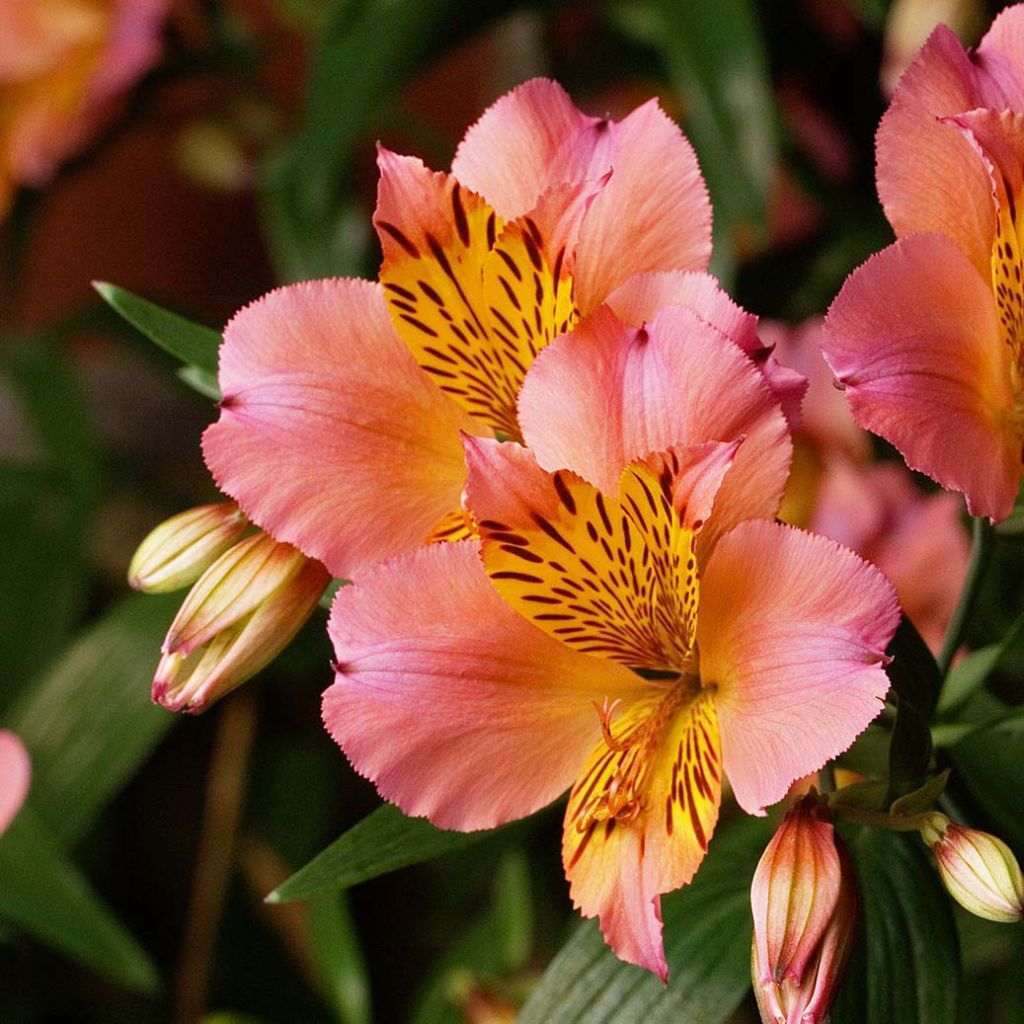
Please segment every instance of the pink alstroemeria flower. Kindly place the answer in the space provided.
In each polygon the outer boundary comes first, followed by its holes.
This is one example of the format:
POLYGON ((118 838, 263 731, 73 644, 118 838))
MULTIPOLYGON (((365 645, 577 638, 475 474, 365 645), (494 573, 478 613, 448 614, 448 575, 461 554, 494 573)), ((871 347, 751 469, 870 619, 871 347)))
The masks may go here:
POLYGON ((28 752, 20 738, 8 730, 0 730, 0 836, 6 830, 21 808, 27 795, 31 777, 31 764, 28 752))
POLYGON ((820 352, 821 320, 813 319, 793 328, 776 322, 762 322, 759 331, 781 362, 805 375, 809 383, 798 427, 794 431, 794 463, 780 514, 783 520, 836 540, 878 566, 895 585, 903 611, 932 649, 938 652, 956 605, 969 564, 970 546, 958 496, 948 493, 924 494, 915 484, 909 471, 901 464, 872 462, 870 436, 858 427, 820 352), (944 571, 934 571, 941 562, 944 571))
POLYGON ((828 313, 823 340, 824 355, 843 386, 858 424, 892 441, 912 468, 965 495, 970 512, 997 520, 1010 516, 1021 482, 1024 435, 1024 286, 1021 261, 1024 218, 1024 6, 1002 12, 973 54, 968 55, 948 28, 936 29, 900 82, 877 135, 878 193, 899 240, 867 261, 850 276, 828 313))
POLYGON ((159 36, 170 0, 5 0, 0 5, 0 217, 6 212, 14 190, 19 185, 43 186, 61 164, 89 141, 110 117, 123 94, 153 65, 159 53, 159 36))
POLYGON ((790 783, 844 750, 878 712, 889 684, 881 666, 899 614, 893 589, 879 572, 831 541, 748 514, 773 516, 789 454, 785 420, 776 395, 740 347, 687 309, 671 306, 634 328, 603 307, 540 355, 528 375, 519 407, 527 447, 467 436, 468 504, 483 539, 422 548, 384 562, 337 595, 328 625, 337 657, 337 681, 324 693, 324 723, 360 773, 372 779, 386 799, 447 829, 478 830, 529 814, 572 787, 565 818, 563 858, 574 902, 586 916, 597 916, 615 954, 666 977, 659 897, 692 879, 716 824, 724 774, 742 807, 755 814, 784 796, 790 783))
POLYGON ((516 399, 536 354, 637 276, 632 299, 649 307, 639 288, 654 293, 671 281, 679 306, 701 305, 724 332, 759 358, 767 357, 742 314, 703 272, 710 254, 710 207, 695 156, 684 136, 652 100, 619 122, 584 116, 556 83, 537 78, 499 99, 469 130, 455 157, 451 174, 430 172, 419 160, 381 150, 378 203, 374 220, 385 253, 379 284, 356 280, 317 281, 278 289, 239 312, 227 327, 220 357, 221 417, 204 435, 204 455, 217 482, 261 528, 323 562, 336 577, 350 577, 381 558, 435 540, 469 536, 470 530, 460 506, 466 475, 460 433, 520 439, 524 432, 516 399))

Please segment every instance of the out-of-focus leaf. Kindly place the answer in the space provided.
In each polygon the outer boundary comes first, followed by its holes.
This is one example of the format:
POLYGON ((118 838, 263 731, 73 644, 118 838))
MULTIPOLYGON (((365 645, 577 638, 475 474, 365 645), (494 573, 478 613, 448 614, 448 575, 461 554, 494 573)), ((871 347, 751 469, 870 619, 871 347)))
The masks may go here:
POLYGON ((310 916, 311 945, 324 993, 339 1024, 371 1024, 372 1016, 370 990, 362 948, 344 893, 337 893, 311 902, 309 910, 310 916))
POLYGON ((932 753, 929 724, 937 701, 941 679, 934 657, 908 618, 903 617, 887 652, 893 659, 886 669, 897 699, 897 716, 891 739, 889 755, 889 799, 896 799, 920 787, 925 781, 932 753))
POLYGON ((984 683, 1005 657, 1017 649, 1024 638, 1024 615, 1020 615, 999 642, 971 652, 952 667, 942 689, 937 710, 940 715, 948 715, 956 711, 984 683))
POLYGON ((494 833, 485 831, 463 833, 440 830, 424 819, 407 817, 393 805, 384 804, 326 848, 267 897, 271 903, 304 900, 345 889, 369 879, 473 844, 494 833))
POLYGON ((40 653, 57 649, 82 614, 88 580, 83 552, 100 491, 98 458, 87 408, 58 347, 47 334, 3 344, 0 386, 9 391, 15 413, 24 413, 26 456, 0 463, 0 531, 4 539, 4 554, 0 561, 0 661, 4 673, 3 702, 12 698, 39 669, 40 653))
POLYGON ((221 338, 218 332, 165 309, 126 290, 105 282, 94 282, 94 286, 103 299, 126 320, 152 341, 169 353, 184 362, 214 375, 217 373, 217 356, 221 338))
POLYGON ((1024 761, 1024 729, 996 732, 992 727, 975 732, 955 745, 950 752, 957 772, 982 810, 991 818, 994 829, 1020 853, 1024 853, 1024 790, 1020 783, 1021 766, 1024 761))
POLYGON ((31 690, 20 696, 5 717, 5 724, 21 736, 31 753, 33 762, 32 804, 54 838, 64 846, 78 839, 101 809, 135 771, 177 719, 150 702, 149 691, 160 644, 180 600, 180 595, 131 596, 112 607, 97 623, 79 636, 31 690))
POLYGON ((499 864, 494 883, 493 915, 497 933, 499 953, 503 967, 508 970, 521 969, 527 962, 532 945, 533 925, 533 911, 527 859, 522 850, 510 849, 503 857, 499 864))
POLYGON ((707 857, 690 886, 663 898, 665 949, 671 973, 667 990, 652 974, 617 960, 605 944, 595 921, 582 923, 548 968, 520 1014, 520 1024, 673 1024, 719 1024, 731 1015, 749 987, 752 924, 749 903, 749 887, 757 861, 771 833, 766 819, 743 818, 723 827, 711 842, 707 857))
POLYGON ((648 0, 642 5, 624 5, 614 10, 620 22, 625 18, 652 47, 661 51, 669 75, 685 111, 685 128, 698 154, 714 207, 715 247, 715 273, 728 283, 736 258, 764 242, 767 202, 777 163, 777 120, 762 28, 758 21, 757 6, 749 0, 718 0, 714 3, 680 2, 676 0, 648 0))
POLYGON ((833 1024, 955 1024, 960 980, 958 940, 950 904, 918 836, 867 828, 859 830, 850 847, 857 870, 862 910, 858 952, 832 1014, 833 1024))
POLYGON ((178 378, 203 396, 217 402, 221 397, 217 376, 208 371, 188 364, 177 371, 178 378))
POLYGON ((343 195, 345 174, 355 146, 427 54, 440 44, 450 46, 453 40, 509 6, 496 0, 465 4, 450 0, 335 0, 326 17, 325 27, 313 65, 303 127, 291 147, 274 155, 265 168, 261 203, 278 276, 285 281, 358 273, 366 247, 366 214, 343 195))
POLYGON ((147 956, 124 929, 45 830, 29 806, 22 810, 0 840, 0 917, 68 956, 93 968, 128 988, 146 993, 154 992, 159 984, 158 974, 147 956))

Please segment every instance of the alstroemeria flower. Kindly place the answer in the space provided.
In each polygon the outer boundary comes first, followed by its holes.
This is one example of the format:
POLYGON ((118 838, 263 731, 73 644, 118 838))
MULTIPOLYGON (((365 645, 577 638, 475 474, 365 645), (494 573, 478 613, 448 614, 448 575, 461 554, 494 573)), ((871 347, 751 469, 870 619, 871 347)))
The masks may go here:
POLYGON ((101 128, 122 95, 152 66, 159 52, 159 35, 169 0, 5 0, 0 6, 0 217, 5 213, 15 187, 25 184, 37 187, 45 184, 59 166, 101 128))
POLYGON ((432 539, 465 536, 469 532, 459 504, 466 477, 459 432, 522 437, 516 398, 535 355, 634 275, 660 271, 704 271, 710 254, 710 206, 690 143, 653 101, 618 122, 584 116, 555 82, 534 79, 502 98, 467 132, 448 174, 430 172, 419 160, 383 151, 375 224, 385 253, 379 284, 353 280, 318 281, 276 290, 240 312, 228 325, 220 355, 221 417, 204 435, 205 458, 218 483, 263 529, 325 563, 335 576, 349 577, 373 561, 432 539))
POLYGON ((574 902, 586 916, 596 916, 616 955, 666 976, 659 896, 688 882, 702 860, 717 819, 723 778, 727 773, 740 806, 756 814, 783 796, 791 782, 845 749, 878 712, 887 687, 884 651, 899 618, 895 594, 879 572, 831 541, 744 513, 778 501, 778 480, 744 452, 778 429, 786 461, 785 421, 768 384, 736 345, 683 309, 669 308, 641 329, 627 327, 604 309, 538 359, 522 398, 528 448, 467 436, 468 503, 483 539, 422 548, 374 568, 336 598, 329 626, 337 657, 337 680, 324 695, 324 722, 357 769, 405 811, 452 829, 482 829, 533 812, 570 787, 562 852, 574 902), (532 388, 545 433, 525 411, 532 388), (572 359, 582 374, 555 372, 557 361, 572 359), (562 452, 561 470, 540 466, 562 452))
POLYGON ((901 80, 878 132, 878 192, 899 240, 867 261, 847 281, 828 314, 822 343, 826 358, 843 386, 857 422, 894 443, 911 467, 964 494, 971 513, 997 520, 1010 515, 1021 481, 1024 434, 1024 290, 1020 247, 1024 230, 1024 8, 1018 6, 1000 14, 974 54, 967 54, 948 28, 937 28, 901 80))
POLYGON ((31 764, 29 755, 21 739, 13 733, 5 729, 0 731, 0 836, 5 831, 21 808, 27 795, 31 777, 31 764))

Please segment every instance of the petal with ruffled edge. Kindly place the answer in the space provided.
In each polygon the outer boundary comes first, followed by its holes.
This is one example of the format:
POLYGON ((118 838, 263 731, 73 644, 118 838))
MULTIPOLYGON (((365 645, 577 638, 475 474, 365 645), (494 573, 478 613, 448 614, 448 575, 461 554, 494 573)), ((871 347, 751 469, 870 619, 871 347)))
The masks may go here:
POLYGON ((1003 342, 989 285, 948 238, 931 233, 902 239, 867 261, 850 276, 830 308, 823 332, 822 347, 826 360, 843 386, 857 424, 886 438, 900 450, 911 468, 926 473, 945 487, 964 492, 972 514, 1001 519, 1011 514, 1021 477, 1021 426, 1015 422, 1009 346, 1003 342))
POLYGON ((227 326, 220 354, 221 417, 203 435, 205 460, 222 490, 234 497, 249 517, 273 536, 322 561, 335 576, 348 577, 371 562, 422 543, 443 517, 458 506, 465 475, 459 431, 478 428, 423 375, 393 330, 379 285, 355 279, 304 283, 275 290, 239 312, 227 326))
POLYGON ((969 144, 949 133, 951 119, 976 108, 990 108, 992 113, 1024 109, 1024 73, 1021 62, 1024 34, 1024 10, 1014 8, 1000 14, 976 50, 969 54, 946 26, 937 27, 905 74, 879 127, 877 142, 879 195, 897 235, 933 231, 949 235, 984 273, 995 222, 986 202, 985 178, 988 170, 969 144))
POLYGON ((680 305, 720 331, 750 357, 760 369, 779 402, 791 428, 799 424, 801 416, 801 404, 808 387, 808 381, 798 369, 778 362, 772 342, 765 344, 759 336, 758 317, 744 310, 729 297, 712 275, 699 271, 662 271, 634 275, 608 296, 606 303, 626 325, 639 327, 655 317, 662 308, 680 305))
POLYGON ((540 78, 524 84, 497 101, 467 133, 453 161, 452 172, 466 186, 481 194, 505 218, 527 212, 545 190, 560 182, 600 178, 611 169, 611 180, 588 214, 581 233, 576 299, 585 313, 602 301, 609 291, 637 272, 667 269, 705 269, 711 254, 711 207, 694 151, 679 129, 652 99, 618 123, 581 114, 558 84, 540 78))
POLYGON ((536 811, 569 787, 602 732, 593 702, 609 697, 632 701, 645 694, 648 684, 622 666, 578 655, 540 631, 502 601, 483 572, 477 542, 467 541, 425 548, 397 557, 367 572, 357 584, 338 592, 328 624, 339 672, 322 699, 325 726, 361 774, 373 780, 381 794, 411 815, 424 815, 440 827, 467 830, 491 827, 536 811))
POLYGON ((660 311, 644 328, 627 327, 604 306, 542 351, 528 374, 520 397, 519 410, 524 436, 543 468, 569 468, 607 493, 615 493, 623 466, 652 452, 707 442, 745 439, 722 486, 714 515, 700 542, 710 547, 715 537, 746 517, 775 516, 786 481, 792 449, 786 421, 764 378, 734 343, 691 311, 677 306, 660 311))
POLYGON ((0 730, 0 836, 5 831, 20 809, 28 793, 31 776, 31 764, 29 754, 20 738, 8 730, 0 730))
POLYGON ((894 588, 877 569, 832 541, 780 524, 753 520, 742 524, 720 540, 703 575, 697 631, 701 683, 715 695, 725 769, 740 806, 755 815, 784 796, 790 784, 844 751, 879 712, 889 683, 883 668, 886 648, 900 619, 894 588))
POLYGON ((613 750, 603 741, 595 747, 570 795, 565 818, 563 858, 574 904, 587 917, 599 916, 602 933, 618 957, 650 970, 666 982, 668 973, 662 942, 660 896, 689 882, 699 867, 716 824, 721 796, 721 757, 716 716, 711 700, 702 695, 681 698, 671 694, 632 705, 614 723, 614 740, 625 749, 613 750))

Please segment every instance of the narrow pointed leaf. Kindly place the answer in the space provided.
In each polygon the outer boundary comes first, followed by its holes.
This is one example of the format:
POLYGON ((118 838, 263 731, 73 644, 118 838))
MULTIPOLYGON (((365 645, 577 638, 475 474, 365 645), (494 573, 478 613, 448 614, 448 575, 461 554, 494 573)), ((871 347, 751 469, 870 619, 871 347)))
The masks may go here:
POLYGON ((221 338, 218 332, 165 309, 126 290, 105 282, 95 282, 94 286, 103 299, 126 320, 152 341, 169 353, 184 362, 214 375, 217 373, 217 356, 221 338))
POLYGON ((407 866, 425 861, 473 844, 494 833, 486 831, 463 833, 440 830, 424 819, 408 817, 392 805, 384 804, 326 848, 267 897, 269 902, 285 902, 308 899, 348 888, 361 882, 407 866))
POLYGON ((153 993, 159 986, 158 974, 147 956, 109 910, 39 822, 30 806, 22 810, 0 840, 0 920, 13 925, 62 953, 100 972, 128 988, 145 993, 153 993))
POLYGON ((33 760, 33 806, 55 840, 65 846, 77 841, 109 800, 133 774, 177 719, 150 702, 150 685, 161 642, 181 596, 177 595, 144 596, 132 595, 114 606, 95 624, 80 635, 30 690, 22 694, 5 717, 5 725, 15 731, 28 746, 33 760))
POLYGON ((350 911, 346 894, 336 893, 311 902, 309 910, 311 944, 322 988, 339 1024, 372 1024, 369 980, 358 933, 350 911))

